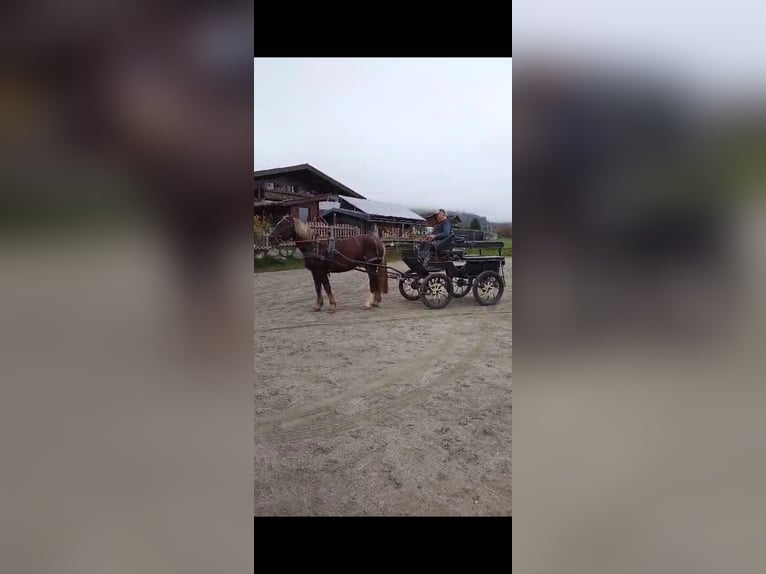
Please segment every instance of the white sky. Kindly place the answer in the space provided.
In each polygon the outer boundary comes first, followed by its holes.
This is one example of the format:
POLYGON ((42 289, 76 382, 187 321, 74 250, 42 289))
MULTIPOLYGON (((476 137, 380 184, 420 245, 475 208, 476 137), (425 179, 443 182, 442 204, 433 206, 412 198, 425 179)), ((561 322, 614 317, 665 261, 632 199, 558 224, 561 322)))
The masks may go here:
POLYGON ((592 0, 515 0, 512 7, 512 25, 513 51, 519 62, 529 54, 543 51, 612 63, 629 71, 644 69, 663 73, 695 96, 700 92, 715 98, 754 97, 762 101, 766 90, 766 3, 753 0, 734 2, 722 0, 592 0))
POLYGON ((499 221, 512 221, 512 62, 510 58, 414 59, 322 59, 318 58, 255 59, 254 170, 308 163, 370 199, 400 203, 414 208, 429 207, 468 211, 499 221))

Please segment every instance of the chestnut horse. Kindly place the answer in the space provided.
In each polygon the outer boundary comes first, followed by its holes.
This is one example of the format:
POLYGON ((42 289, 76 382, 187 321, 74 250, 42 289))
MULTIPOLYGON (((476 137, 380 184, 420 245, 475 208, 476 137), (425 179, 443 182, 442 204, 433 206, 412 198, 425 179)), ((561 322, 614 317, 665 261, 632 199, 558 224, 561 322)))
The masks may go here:
POLYGON ((330 312, 336 311, 336 301, 333 295, 329 280, 329 274, 345 272, 364 267, 368 275, 370 293, 364 305, 365 308, 378 307, 382 299, 381 294, 388 294, 388 273, 386 267, 386 246, 378 239, 369 235, 359 235, 342 239, 336 239, 332 248, 330 239, 318 238, 311 227, 298 219, 288 215, 282 218, 268 237, 272 244, 293 240, 303 256, 305 267, 312 273, 317 297, 314 311, 319 311, 323 305, 322 288, 323 286, 330 300, 330 312))

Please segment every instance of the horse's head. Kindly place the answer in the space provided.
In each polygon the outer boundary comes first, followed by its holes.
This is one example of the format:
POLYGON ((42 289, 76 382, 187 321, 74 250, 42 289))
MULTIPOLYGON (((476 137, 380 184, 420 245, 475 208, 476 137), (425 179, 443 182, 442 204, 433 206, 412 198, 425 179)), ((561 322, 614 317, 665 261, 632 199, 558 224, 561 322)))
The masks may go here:
POLYGON ((277 224, 269 236, 270 243, 275 244, 281 243, 287 241, 291 241, 295 239, 295 224, 293 218, 287 214, 277 224))

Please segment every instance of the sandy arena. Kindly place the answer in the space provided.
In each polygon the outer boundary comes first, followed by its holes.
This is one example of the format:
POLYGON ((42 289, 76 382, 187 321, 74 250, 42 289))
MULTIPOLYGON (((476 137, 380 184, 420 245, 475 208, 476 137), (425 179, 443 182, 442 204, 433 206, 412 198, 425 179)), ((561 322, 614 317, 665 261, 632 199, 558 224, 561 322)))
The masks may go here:
MULTIPOLYGON (((389 279, 389 291, 379 308, 362 309, 369 283, 365 274, 354 271, 329 277, 339 306, 336 313, 328 313, 327 295, 322 312, 312 312, 315 296, 311 274, 305 269, 254 274, 254 326, 255 410, 254 511, 256 516, 369 515, 511 515, 511 397, 512 343, 511 258, 505 260, 506 293, 496 306, 481 307, 470 294, 439 310, 429 310, 419 301, 407 301, 399 294, 397 282, 389 279)), ((406 270, 402 262, 390 264, 406 270)))

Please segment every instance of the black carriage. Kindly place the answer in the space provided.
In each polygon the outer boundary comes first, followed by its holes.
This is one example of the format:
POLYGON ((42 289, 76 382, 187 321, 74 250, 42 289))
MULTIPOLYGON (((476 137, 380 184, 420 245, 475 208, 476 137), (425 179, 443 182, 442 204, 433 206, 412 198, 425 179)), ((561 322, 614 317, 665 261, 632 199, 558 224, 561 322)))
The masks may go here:
POLYGON ((398 279, 400 292, 406 300, 421 300, 423 304, 432 309, 439 309, 447 306, 452 298, 460 298, 472 291, 475 299, 480 305, 495 305, 502 297, 505 285, 504 274, 505 258, 502 254, 503 243, 488 241, 466 241, 451 235, 439 247, 436 253, 424 266, 419 260, 417 247, 413 244, 401 248, 402 259, 410 270, 403 273, 393 274, 392 278, 398 279), (465 254, 468 248, 479 249, 479 255, 465 254), (481 251, 497 249, 497 255, 484 255, 481 251))

